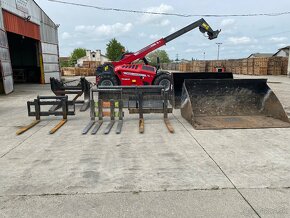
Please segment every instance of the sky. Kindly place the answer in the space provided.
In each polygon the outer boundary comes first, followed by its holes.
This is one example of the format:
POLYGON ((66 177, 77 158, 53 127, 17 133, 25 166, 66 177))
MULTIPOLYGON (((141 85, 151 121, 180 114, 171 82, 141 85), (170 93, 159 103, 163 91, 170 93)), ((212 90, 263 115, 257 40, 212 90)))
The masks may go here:
MULTIPOLYGON (((56 24, 60 24, 59 31, 60 56, 69 56, 74 48, 81 47, 91 50, 101 49, 103 55, 106 53, 106 45, 110 39, 115 38, 123 44, 128 51, 134 52, 159 39, 165 37, 171 33, 201 18, 202 17, 182 17, 158 15, 139 14, 122 12, 107 11, 103 11, 95 9, 50 2, 47 0, 35 0, 48 15, 56 24)), ((222 43, 220 50, 220 59, 230 59, 247 57, 252 53, 275 53, 279 48, 290 45, 290 14, 281 16, 241 17, 207 17, 206 20, 214 30, 221 29, 222 31, 217 39, 210 41, 201 33, 196 29, 168 43, 167 45, 160 48, 166 50, 169 55, 170 59, 174 59, 178 56, 179 59, 196 59, 200 60, 217 58, 217 47, 216 43, 222 43)), ((150 0, 144 0, 140 1, 132 0, 63 0, 63 1, 93 5, 103 7, 148 11, 187 14, 239 14, 285 12, 290 10, 290 0, 278 0, 274 1, 264 0, 245 0, 241 1, 227 0, 192 0, 180 1, 172 0, 168 1, 150 0)))

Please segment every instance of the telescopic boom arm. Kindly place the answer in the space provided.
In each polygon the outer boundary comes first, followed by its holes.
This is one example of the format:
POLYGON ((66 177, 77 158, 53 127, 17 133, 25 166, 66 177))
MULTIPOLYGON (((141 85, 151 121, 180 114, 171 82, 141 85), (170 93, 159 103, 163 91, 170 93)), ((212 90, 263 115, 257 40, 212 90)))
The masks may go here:
POLYGON ((136 60, 144 58, 147 54, 159 48, 169 42, 186 33, 198 27, 199 27, 199 30, 203 33, 207 33, 208 39, 211 40, 217 38, 221 30, 219 30, 213 31, 212 29, 206 21, 203 18, 199 20, 175 32, 171 34, 164 38, 162 38, 153 43, 138 51, 129 55, 126 55, 124 58, 117 62, 113 62, 114 67, 115 66, 123 64, 129 64, 136 60))

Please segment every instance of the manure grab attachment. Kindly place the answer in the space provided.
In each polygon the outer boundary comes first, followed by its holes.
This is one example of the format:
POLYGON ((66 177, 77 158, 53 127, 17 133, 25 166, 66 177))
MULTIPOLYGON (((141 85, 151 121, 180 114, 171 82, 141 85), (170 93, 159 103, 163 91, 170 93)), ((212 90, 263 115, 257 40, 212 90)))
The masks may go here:
POLYGON ((22 134, 36 125, 41 121, 41 117, 44 116, 62 116, 62 120, 48 133, 53 134, 67 122, 67 119, 68 115, 75 115, 75 106, 74 101, 69 101, 67 96, 39 96, 33 101, 27 101, 28 116, 33 116, 35 117, 35 121, 34 121, 30 124, 19 129, 16 133, 18 135, 22 134), (49 110, 48 106, 56 106, 60 107, 57 110, 53 111, 49 110))
MULTIPOLYGON (((82 104, 80 111, 86 111, 89 107, 90 101, 89 103, 90 96, 90 92, 91 84, 83 77, 81 77, 77 85, 71 85, 76 81, 70 81, 65 83, 58 80, 54 78, 50 78, 51 89, 53 93, 57 96, 74 95, 73 100, 76 104, 82 104), (84 100, 76 100, 82 95, 84 96, 84 100)), ((53 105, 55 106, 51 107, 50 111, 54 111, 58 109, 61 105, 53 105)))
POLYGON ((118 118, 118 124, 116 130, 117 134, 121 133, 122 128, 123 124, 123 120, 124 114, 123 109, 128 108, 130 114, 139 114, 139 133, 144 133, 145 129, 144 124, 144 114, 155 113, 162 113, 164 120, 166 126, 170 133, 173 133, 174 131, 173 127, 172 127, 168 118, 168 113, 172 113, 172 108, 169 107, 168 98, 168 92, 165 92, 163 86, 104 86, 97 88, 91 88, 90 111, 90 116, 91 120, 84 129, 82 133, 86 135, 93 126, 94 127, 91 133, 95 135, 102 125, 104 121, 104 117, 109 116, 110 120, 103 134, 108 134, 114 125, 115 121, 115 118, 118 118), (109 112, 104 111, 105 108, 110 108, 109 112), (97 101, 93 98, 97 95, 98 100, 97 101), (98 118, 98 121, 95 119, 98 118))

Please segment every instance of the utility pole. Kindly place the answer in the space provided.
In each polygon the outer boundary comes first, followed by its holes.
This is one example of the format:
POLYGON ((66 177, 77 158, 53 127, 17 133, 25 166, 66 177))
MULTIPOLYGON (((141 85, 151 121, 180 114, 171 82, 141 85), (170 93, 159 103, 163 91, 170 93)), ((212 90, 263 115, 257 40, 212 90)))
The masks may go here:
POLYGON ((204 51, 203 54, 203 58, 205 62, 205 57, 206 53, 204 51))
POLYGON ((221 43, 216 43, 218 47, 218 49, 217 60, 219 60, 220 45, 221 47, 222 43, 221 43))
POLYGON ((176 60, 174 61, 179 61, 179 56, 180 55, 176 54, 176 60))

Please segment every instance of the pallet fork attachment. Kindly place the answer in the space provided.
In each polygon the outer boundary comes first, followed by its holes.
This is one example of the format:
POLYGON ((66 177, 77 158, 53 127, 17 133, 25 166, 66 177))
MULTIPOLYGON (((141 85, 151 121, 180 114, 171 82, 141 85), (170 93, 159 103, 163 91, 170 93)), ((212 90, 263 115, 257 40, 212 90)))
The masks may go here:
POLYGON ((15 134, 19 135, 27 131, 37 125, 41 120, 41 116, 50 116, 52 115, 57 116, 61 116, 64 118, 48 133, 53 134, 64 125, 67 121, 67 116, 70 115, 75 115, 75 106, 74 101, 68 101, 68 97, 66 96, 39 96, 33 101, 27 101, 28 116, 35 116, 36 120, 31 123, 28 125, 19 129, 15 134), (56 105, 60 106, 61 110, 53 111, 50 110, 46 111, 44 109, 45 106, 54 106, 56 105), (34 107, 34 110, 32 110, 32 107, 34 107))
POLYGON ((168 129, 170 133, 174 133, 174 130, 170 123, 168 117, 168 113, 172 113, 172 108, 168 108, 168 93, 164 91, 164 86, 103 86, 98 88, 92 88, 91 91, 90 103, 91 107, 90 114, 91 120, 84 129, 82 133, 87 134, 91 128, 95 125, 94 129, 92 130, 92 134, 95 134, 100 128, 103 123, 103 116, 110 116, 110 122, 105 129, 104 134, 108 134, 116 122, 115 117, 119 117, 118 123, 116 129, 116 134, 120 134, 122 129, 123 123, 123 108, 128 108, 130 114, 139 114, 139 133, 144 133, 145 129, 144 118, 144 113, 164 113, 164 122, 168 129), (94 93, 98 93, 98 103, 96 104, 94 100, 94 93), (110 108, 110 112, 106 114, 103 110, 105 107, 110 108), (115 108, 119 108, 117 114, 116 113, 115 108), (96 117, 98 117, 97 123, 95 126, 96 121, 96 117), (98 114, 96 114, 96 107, 98 110, 98 114))
MULTIPOLYGON (((94 97, 94 93, 100 91, 99 89, 95 90, 91 89, 90 106, 90 116, 91 120, 90 121, 83 130, 81 134, 87 134, 90 130, 93 126, 94 127, 91 132, 92 135, 96 134, 99 130, 104 122, 104 117, 110 116, 110 121, 106 127, 104 131, 104 134, 109 134, 111 130, 116 122, 116 118, 118 118, 118 122, 116 130, 116 134, 120 134, 122 130, 124 113, 123 112, 123 104, 122 100, 119 99, 121 98, 106 100, 98 99, 97 103, 96 101, 95 103, 94 97), (96 121, 96 117, 98 117, 98 121, 96 121), (109 112, 104 110, 109 109, 109 112)), ((115 92, 117 90, 110 90, 115 92)), ((118 94, 120 94, 119 90, 118 89, 118 94)))

